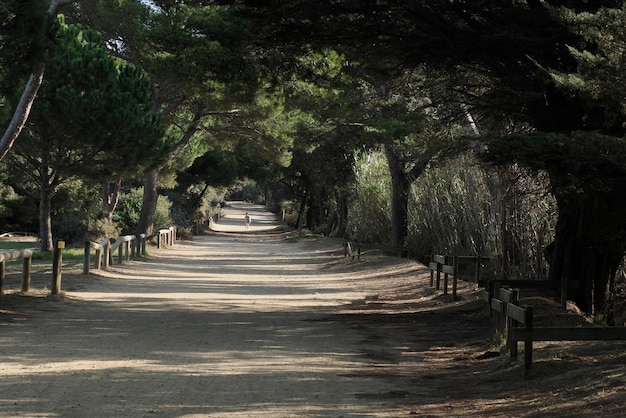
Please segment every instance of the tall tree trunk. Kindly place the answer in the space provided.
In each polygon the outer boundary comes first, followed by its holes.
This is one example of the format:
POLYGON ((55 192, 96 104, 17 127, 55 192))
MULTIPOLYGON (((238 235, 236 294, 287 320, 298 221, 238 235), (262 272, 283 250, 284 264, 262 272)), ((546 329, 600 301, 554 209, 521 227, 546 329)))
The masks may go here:
POLYGON ((119 201, 119 195, 121 188, 122 178, 117 177, 112 180, 108 182, 102 184, 101 195, 104 213, 106 218, 111 219, 117 205, 119 201))
POLYGON ((338 199, 338 205, 337 212, 338 214, 336 230, 336 236, 341 237, 345 237, 346 233, 348 213, 348 205, 346 193, 342 191, 338 199))
MULTIPOLYGON (((0 160, 3 159, 11 148, 21 132, 27 120, 38 91, 43 81, 45 66, 44 62, 34 63, 32 72, 27 83, 11 120, 0 141, 0 160)), ((49 21, 51 25, 54 22, 60 9, 64 6, 79 0, 53 0, 48 9, 49 21)))
POLYGON ((622 207, 619 203, 621 199, 599 192, 592 196, 587 195, 574 199, 557 198, 558 206, 558 219, 556 227, 553 256, 550 264, 549 279, 560 281, 564 278, 568 285, 568 298, 576 303, 579 308, 589 314, 611 316, 607 311, 608 305, 609 286, 624 253, 624 243, 623 232, 626 225, 626 216, 620 212, 622 207))
POLYGON ((158 169, 154 169, 145 174, 144 180, 143 199, 141 212, 137 230, 137 235, 142 233, 150 236, 153 234, 154 224, 154 218, 158 196, 158 192, 157 187, 159 171, 158 169))
POLYGON ((51 223, 51 194, 44 188, 40 191, 39 212, 39 229, 40 247, 41 251, 50 251, 53 247, 53 241, 51 223))
POLYGON ((27 120, 34 101, 36 97, 38 90, 42 83, 45 69, 45 63, 37 63, 34 67, 12 118, 4 134, 0 140, 0 161, 4 158, 13 145, 15 141, 21 132, 27 120))
POLYGON ((299 234, 302 234, 302 230, 304 219, 304 214, 309 195, 309 192, 308 185, 303 196, 302 197, 300 205, 297 219, 297 223, 299 234))
MULTIPOLYGON (((150 170, 144 177, 144 186, 142 207, 137 229, 137 234, 144 234, 151 236, 154 229, 154 218, 158 196, 158 177, 163 166, 150 170)), ((187 145, 197 130, 204 115, 203 109, 197 109, 187 129, 168 157, 168 161, 174 159, 187 145)))
POLYGON ((408 205, 411 182, 408 180, 408 176, 404 169, 404 165, 399 157, 391 146, 385 146, 385 150, 387 158, 392 184, 392 215, 391 219, 392 223, 391 232, 391 245, 402 246, 406 244, 406 240, 408 233, 408 205))

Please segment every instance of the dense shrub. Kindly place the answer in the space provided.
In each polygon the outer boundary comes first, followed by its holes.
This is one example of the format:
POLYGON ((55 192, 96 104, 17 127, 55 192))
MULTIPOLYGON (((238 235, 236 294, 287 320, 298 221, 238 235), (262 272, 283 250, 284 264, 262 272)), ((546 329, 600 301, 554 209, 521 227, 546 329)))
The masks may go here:
MULTIPOLYGON (((122 234, 134 234, 136 231, 141 212, 143 196, 143 189, 137 188, 120 195, 118 205, 113 216, 114 221, 120 229, 122 234)), ((154 219, 154 229, 156 230, 172 226, 172 221, 170 211, 172 205, 168 198, 164 196, 159 196, 154 219)))
POLYGON ((358 159, 355 166, 356 182, 349 204, 347 226, 347 234, 349 239, 365 243, 389 243, 391 232, 391 181, 385 157, 379 153, 364 153, 358 159))
POLYGON ((55 240, 64 240, 69 245, 81 245, 87 239, 96 239, 104 236, 102 228, 106 228, 103 222, 98 222, 101 218, 101 200, 98 189, 95 185, 86 183, 80 180, 73 180, 59 187, 52 200, 52 232, 55 240))

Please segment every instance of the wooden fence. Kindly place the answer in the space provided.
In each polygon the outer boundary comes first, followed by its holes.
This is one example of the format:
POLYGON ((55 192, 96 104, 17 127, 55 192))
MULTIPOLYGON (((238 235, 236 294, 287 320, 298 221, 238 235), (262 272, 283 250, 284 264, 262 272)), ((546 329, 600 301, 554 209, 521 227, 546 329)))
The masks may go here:
POLYGON ((459 266, 463 263, 471 262, 475 264, 475 270, 473 278, 473 282, 478 284, 481 277, 482 263, 490 261, 490 258, 478 255, 474 256, 446 256, 434 253, 431 257, 431 261, 428 265, 430 272, 430 287, 434 286, 438 291, 441 287, 441 280, 443 274, 443 294, 448 295, 448 285, 451 278, 452 284, 452 301, 457 300, 457 289, 459 274, 459 266))
MULTIPOLYGON (((144 233, 136 236, 132 235, 119 236, 112 244, 109 239, 104 239, 98 243, 91 241, 85 241, 84 253, 83 274, 89 274, 91 264, 97 270, 102 269, 106 270, 113 262, 116 258, 119 265, 130 260, 139 258, 146 255, 146 249, 147 237, 144 233), (91 259, 91 250, 93 249, 95 253, 93 261, 91 259), (117 257, 114 256, 117 250, 117 257)), ((171 228, 159 230, 157 236, 157 248, 161 248, 174 245, 176 241, 176 227, 169 227, 171 228)))
POLYGON ((32 250, 25 249, 23 250, 14 250, 0 253, 0 296, 3 296, 5 281, 5 263, 8 261, 19 260, 23 260, 22 279, 21 291, 26 292, 30 290, 30 286, 32 255, 33 254, 32 250))
POLYGON ((516 360, 518 355, 518 342, 524 342, 524 375, 528 374, 531 369, 533 357, 533 341, 605 341, 626 340, 626 327, 537 327, 534 323, 532 306, 519 306, 519 290, 502 288, 494 285, 493 291, 498 293, 487 295, 483 291, 483 297, 490 305, 490 315, 493 319, 495 328, 506 337, 506 343, 512 360, 516 360))
POLYGON ((83 274, 89 274, 90 270, 91 249, 95 250, 95 255, 93 265, 96 270, 102 269, 106 270, 113 261, 115 252, 117 251, 117 256, 118 264, 121 264, 132 259, 136 259, 145 254, 145 245, 146 237, 144 233, 138 236, 130 235, 118 237, 115 242, 111 244, 109 239, 104 239, 98 243, 90 241, 85 241, 83 268, 83 274))
POLYGON ((166 246, 171 246, 175 244, 176 240, 176 227, 171 227, 166 229, 162 229, 158 231, 157 240, 157 248, 162 248, 166 246))
POLYGON ((396 256, 399 258, 411 258, 412 253, 408 247, 398 246, 389 246, 374 244, 365 244, 349 241, 343 243, 344 251, 344 256, 354 259, 360 260, 361 255, 369 251, 378 251, 396 256))
MULTIPOLYGON (((30 291, 32 259, 33 251, 28 248, 23 250, 17 250, 2 252, 0 254, 0 297, 4 295, 5 274, 6 261, 23 260, 22 275, 22 280, 21 291, 26 292, 30 291)), ((65 247, 65 241, 57 241, 54 247, 53 258, 52 275, 51 294, 55 295, 60 293, 61 285, 61 276, 62 252, 65 247)))

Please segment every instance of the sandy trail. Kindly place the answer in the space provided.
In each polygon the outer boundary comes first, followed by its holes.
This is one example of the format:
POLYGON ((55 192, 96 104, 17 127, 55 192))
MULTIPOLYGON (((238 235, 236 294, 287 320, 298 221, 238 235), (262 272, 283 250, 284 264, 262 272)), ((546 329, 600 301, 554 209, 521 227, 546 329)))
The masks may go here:
POLYGON ((244 211, 252 212, 251 234, 212 234, 177 243, 171 250, 155 251, 148 260, 117 266, 67 294, 62 301, 46 303, 0 328, 2 355, 0 359, 0 416, 65 417, 179 417, 210 416, 223 417, 390 416, 407 415, 383 397, 363 398, 362 394, 392 393, 396 388, 393 382, 357 373, 362 365, 355 348, 362 343, 363 335, 350 324, 326 319, 330 313, 364 298, 372 289, 352 276, 333 274, 332 264, 340 260, 341 249, 331 252, 307 248, 305 241, 268 234, 277 227, 271 215, 256 207, 239 204, 214 227, 219 231, 242 231, 244 211))
MULTIPOLYGON (((491 320, 473 283, 462 284, 458 302, 429 286, 428 270, 420 263, 369 253, 359 262, 344 258, 340 242, 316 237, 291 237, 279 230, 272 216, 258 207, 238 203, 229 208, 211 233, 163 250, 152 250, 149 258, 115 267, 98 275, 64 274, 63 285, 67 292, 64 298, 19 297, 13 307, 4 299, 0 308, 0 417, 465 417, 623 417, 626 403, 625 353, 621 342, 536 343, 532 374, 522 379, 520 364, 512 361, 495 339, 491 320), (250 211, 253 225, 244 233, 243 214, 250 211)), ((535 306, 537 323, 574 323, 585 319, 574 312, 563 313, 558 302, 530 295, 524 301, 535 306)))

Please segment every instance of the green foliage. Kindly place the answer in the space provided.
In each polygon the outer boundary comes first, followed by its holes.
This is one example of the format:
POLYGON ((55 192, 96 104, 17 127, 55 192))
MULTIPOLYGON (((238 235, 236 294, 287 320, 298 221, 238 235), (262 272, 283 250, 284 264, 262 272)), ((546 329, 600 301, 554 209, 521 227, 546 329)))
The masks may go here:
POLYGON ((358 158, 355 168, 356 176, 356 181, 349 206, 349 214, 347 231, 349 239, 364 243, 389 243, 391 224, 391 181, 385 158, 379 153, 362 153, 358 158))
POLYGON ((256 72, 245 49, 246 32, 244 23, 236 18, 225 8, 213 4, 154 2, 161 9, 150 14, 150 23, 144 27, 145 42, 141 52, 144 57, 145 68, 158 79, 168 99, 182 95, 213 106, 220 104, 222 109, 226 103, 234 103, 245 98, 250 98, 256 84, 256 72))
MULTIPOLYGON (((128 192, 120 195, 117 209, 113 216, 114 221, 120 229, 122 234, 134 234, 137 229, 138 222, 140 217, 143 197, 143 191, 139 187, 128 192)), ((172 206, 170 201, 164 196, 159 196, 155 213, 154 226, 155 230, 171 227, 172 223, 170 211, 172 206)))
POLYGON ((6 232, 17 231, 34 233, 37 229, 38 213, 36 202, 26 196, 23 196, 15 192, 13 188, 7 185, 3 185, 0 194, 0 232, 6 232))
POLYGON ((292 227, 297 227, 299 208, 299 202, 291 200, 285 200, 280 203, 280 207, 284 212, 284 223, 292 227))
POLYGON ((596 128, 605 132, 623 132, 622 120, 626 114, 626 106, 623 99, 626 88, 626 78, 624 74, 626 67, 626 47, 624 43, 626 36, 626 12, 623 8, 602 8, 594 12, 576 13, 567 7, 562 7, 554 11, 573 31, 578 33, 584 38, 584 42, 568 44, 568 51, 578 64, 575 71, 561 71, 557 68, 545 68, 557 86, 572 98, 583 101, 587 109, 588 117, 596 118, 600 121, 596 128))
MULTIPOLYGON (((22 136, 8 156, 10 184, 40 201, 43 206, 40 222, 42 250, 51 247, 52 234, 47 229, 51 214, 43 204, 60 192, 62 186, 76 179, 95 182, 115 176, 122 176, 130 172, 142 172, 160 161, 168 150, 168 145, 163 139, 162 125, 156 113, 152 87, 145 73, 136 67, 113 58, 109 53, 100 34, 76 25, 65 25, 62 15, 58 22, 55 41, 45 78, 22 136)), ((57 213, 65 216, 56 222, 55 232, 69 239, 79 239, 89 234, 88 225, 93 217, 78 204, 69 210, 66 202, 77 202, 71 199, 58 199, 52 202, 57 213), (74 215, 69 215, 73 208, 74 215)))
POLYGON ((113 215, 113 220, 119 227, 123 235, 133 233, 136 229, 140 217, 143 195, 143 191, 140 189, 134 189, 127 193, 120 194, 118 204, 115 212, 113 215))
POLYGON ((69 180, 58 186, 52 200, 52 231, 55 239, 60 239, 69 243, 79 244, 88 239, 103 238, 93 228, 95 223, 100 216, 101 210, 101 206, 98 188, 81 180, 69 180))
POLYGON ((121 230, 115 223, 112 219, 104 218, 106 219, 98 218, 94 218, 88 225, 88 239, 92 241, 98 242, 105 238, 113 238, 117 237, 121 235, 121 230))
POLYGON ((574 131, 570 135, 540 132, 522 135, 514 135, 489 143, 487 151, 480 156, 485 161, 497 166, 506 165, 513 161, 534 171, 544 170, 550 174, 554 194, 563 196, 580 195, 584 193, 611 192, 621 188, 626 180, 626 142, 624 138, 591 132, 574 131))
MULTIPOLYGON (((493 257, 490 269, 499 273, 505 272, 511 277, 545 277, 547 267, 543 257, 543 249, 550 241, 555 227, 555 201, 547 191, 548 185, 545 175, 538 177, 518 166, 497 170, 484 170, 471 155, 461 155, 438 166, 429 167, 414 183, 409 203, 408 245, 420 256, 435 253, 467 255, 478 254, 493 257)), ((356 182, 353 188, 349 211, 348 239, 382 244, 388 242, 391 222, 390 215, 391 184, 385 159, 381 152, 360 155, 356 164, 356 182)))
POLYGON ((410 214, 410 224, 409 243, 420 254, 436 253, 466 255, 485 255, 493 258, 491 268, 518 278, 543 277, 546 273, 542 250, 550 242, 554 227, 555 202, 548 192, 548 185, 545 176, 537 176, 519 167, 497 170, 484 170, 468 154, 449 161, 443 166, 430 168, 414 183, 410 214))
MULTIPOLYGON (((33 108, 31 119, 24 136, 17 144, 15 163, 33 165, 37 160, 28 160, 27 155, 39 155, 39 160, 51 170, 58 184, 71 176, 104 176, 145 169, 160 159, 167 150, 167 145, 162 141, 163 133, 159 118, 154 112, 154 100, 151 86, 145 74, 133 66, 119 62, 110 56, 99 34, 77 26, 65 25, 61 18, 54 55, 47 67, 47 76, 40 90, 39 97, 33 108)), ((38 181, 48 183, 49 179, 40 178, 38 181)))
POLYGON ((197 223, 204 223, 214 215, 220 212, 221 208, 220 205, 224 200, 227 191, 227 187, 211 187, 208 182, 201 181, 190 185, 179 184, 179 186, 167 193, 168 199, 172 202, 171 215, 173 223, 179 228, 190 227, 197 223))
POLYGON ((242 180, 228 188, 228 191, 226 197, 227 200, 240 200, 260 204, 264 204, 264 194, 261 185, 252 180, 242 180))
POLYGON ((50 2, 46 0, 3 0, 0 9, 0 93, 8 99, 12 108, 22 86, 31 70, 34 63, 44 58, 45 53, 49 45, 47 8, 50 2))
POLYGON ((112 166, 117 173, 128 171, 124 164, 132 166, 132 170, 141 170, 157 163, 168 151, 168 144, 163 141, 163 129, 155 110, 153 91, 147 75, 137 67, 114 59, 109 53, 100 34, 74 25, 65 25, 61 19, 54 56, 47 67, 47 76, 40 92, 40 98, 35 107, 40 128, 43 123, 53 133, 56 145, 76 154, 62 165, 74 170, 78 168, 90 174, 109 174, 112 166))

